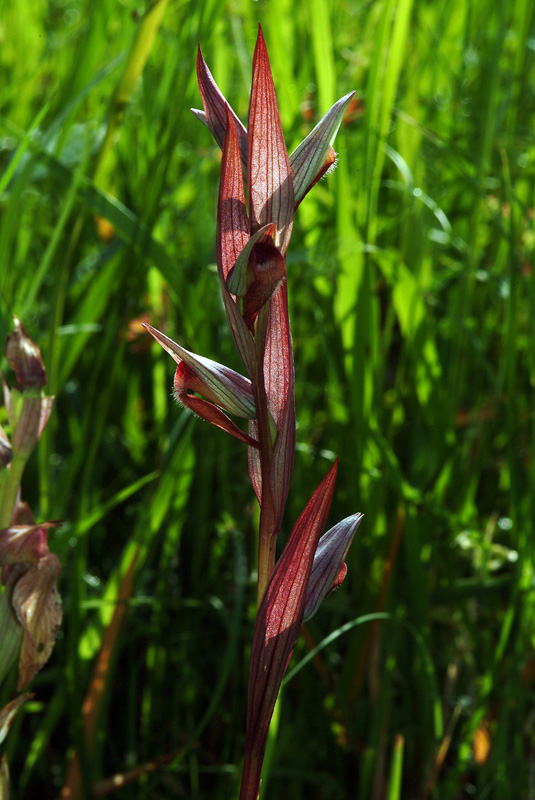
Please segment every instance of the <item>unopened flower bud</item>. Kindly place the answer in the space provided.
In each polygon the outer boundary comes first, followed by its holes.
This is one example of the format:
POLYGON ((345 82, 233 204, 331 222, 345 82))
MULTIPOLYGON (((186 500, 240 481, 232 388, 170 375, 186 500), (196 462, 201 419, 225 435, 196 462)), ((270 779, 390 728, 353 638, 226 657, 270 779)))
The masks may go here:
POLYGON ((18 318, 14 316, 14 332, 7 337, 5 355, 9 365, 15 372, 19 385, 25 389, 42 389, 47 381, 46 371, 44 366, 39 348, 29 336, 18 318))

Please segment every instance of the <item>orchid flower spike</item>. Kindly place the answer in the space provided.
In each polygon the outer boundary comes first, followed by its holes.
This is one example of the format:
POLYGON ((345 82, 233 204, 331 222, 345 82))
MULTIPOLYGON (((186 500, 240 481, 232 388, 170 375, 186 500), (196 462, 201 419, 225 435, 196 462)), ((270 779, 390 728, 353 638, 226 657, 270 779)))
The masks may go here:
POLYGON ((176 362, 175 396, 185 407, 249 445, 248 454, 249 476, 260 507, 258 559, 258 606, 250 662, 245 753, 240 800, 257 800, 269 725, 282 680, 292 654, 302 622, 314 615, 325 596, 342 583, 347 570, 344 560, 363 515, 348 516, 322 536, 334 491, 338 463, 333 465, 312 496, 295 525, 280 558, 276 562, 276 540, 282 524, 293 468, 296 438, 294 365, 288 301, 286 253, 292 232, 295 210, 313 185, 336 164, 333 143, 354 91, 337 101, 290 156, 286 148, 266 44, 260 26, 254 54, 247 128, 243 125, 218 88, 198 48, 197 72, 203 110, 192 111, 208 128, 222 151, 217 217, 216 255, 219 283, 229 326, 247 377, 206 358, 192 354, 149 325, 144 326, 176 362), (248 419, 248 434, 243 433, 226 414, 248 419))

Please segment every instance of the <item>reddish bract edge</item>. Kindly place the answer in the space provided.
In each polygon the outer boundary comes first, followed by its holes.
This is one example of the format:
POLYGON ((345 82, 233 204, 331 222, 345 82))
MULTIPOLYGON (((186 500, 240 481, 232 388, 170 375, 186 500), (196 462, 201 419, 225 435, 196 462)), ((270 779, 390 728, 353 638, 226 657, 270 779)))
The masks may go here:
POLYGON ((269 222, 276 222, 279 231, 291 228, 294 214, 294 194, 289 161, 281 125, 276 96, 267 50, 260 25, 253 61, 253 71, 248 123, 248 204, 252 233, 269 222))
POLYGON ((249 239, 249 224, 246 211, 243 187, 243 180, 237 134, 230 110, 227 105, 227 130, 223 146, 217 220, 218 224, 216 252, 219 278, 228 321, 237 349, 251 378, 255 370, 255 346, 250 333, 233 298, 228 289, 226 279, 239 254, 249 239))
MULTIPOLYGON (((276 243, 284 257, 291 231, 294 213, 294 194, 290 166, 282 129, 268 55, 260 25, 253 63, 253 74, 248 126, 249 150, 248 172, 249 176, 248 199, 252 231, 270 222, 275 222, 278 230, 276 243)), ((278 526, 283 514, 293 468, 295 441, 294 377, 293 354, 289 317, 286 279, 284 278, 270 299, 270 305, 264 361, 264 380, 269 409, 278 431, 271 471, 270 480, 278 526)), ((256 454, 250 452, 250 473, 253 484, 259 471, 256 454)))

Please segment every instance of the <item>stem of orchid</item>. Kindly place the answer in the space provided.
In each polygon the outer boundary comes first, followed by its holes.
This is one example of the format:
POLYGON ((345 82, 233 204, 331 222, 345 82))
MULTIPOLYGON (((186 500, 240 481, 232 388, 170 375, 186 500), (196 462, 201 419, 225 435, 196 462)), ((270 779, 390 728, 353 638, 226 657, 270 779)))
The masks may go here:
POLYGON ((15 509, 17 496, 22 477, 27 460, 27 456, 20 453, 14 452, 12 460, 9 465, 3 472, 2 476, 3 480, 0 490, 0 529, 9 527, 15 509))
POLYGON ((256 373, 254 381, 254 387, 259 435, 260 453, 263 477, 268 475, 273 453, 273 444, 264 378, 264 359, 269 311, 269 305, 267 304, 260 310, 256 324, 255 342, 256 348, 256 373))
POLYGON ((273 505, 269 507, 270 515, 263 513, 264 505, 262 508, 260 518, 259 543, 258 566, 257 603, 257 611, 260 606, 264 594, 272 574, 275 567, 276 553, 276 537, 274 534, 274 522, 273 505))
POLYGON ((249 762, 247 772, 245 766, 242 775, 241 791, 240 791, 239 800, 255 800, 259 794, 259 785, 262 763, 262 757, 252 757, 249 762))

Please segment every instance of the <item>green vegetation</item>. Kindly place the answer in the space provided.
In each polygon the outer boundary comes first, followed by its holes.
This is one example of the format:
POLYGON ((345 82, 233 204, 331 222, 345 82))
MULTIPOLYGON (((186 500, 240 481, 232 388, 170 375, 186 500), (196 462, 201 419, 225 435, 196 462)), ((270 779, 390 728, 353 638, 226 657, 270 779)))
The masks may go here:
MULTIPOLYGON (((264 774, 265 797, 288 800, 531 799, 535 764, 535 581, 533 526, 535 518, 535 233, 535 8, 532 1, 320 0, 153 1, 147 10, 132 0, 4 2, 0 25, 0 340, 4 341, 16 313, 42 350, 56 407, 24 477, 24 492, 38 520, 64 519, 48 543, 64 564, 59 583, 65 614, 61 637, 6 739, 14 800, 57 797, 68 776, 72 798, 112 791, 120 798, 235 799, 243 750, 248 660, 256 600, 253 577, 258 511, 247 479, 245 447, 183 411, 171 401, 172 362, 140 327, 147 320, 189 349, 240 370, 226 323, 216 275, 214 245, 220 151, 188 108, 201 106, 194 73, 197 42, 232 107, 246 119, 250 63, 259 19, 267 42, 288 149, 292 150, 333 102, 354 88, 360 99, 338 134, 339 168, 304 200, 297 213, 288 262, 290 307, 296 358, 297 458, 285 523, 286 535, 336 455, 341 466, 329 524, 359 510, 366 515, 348 556, 348 578, 311 621, 298 643, 275 714, 264 774), (131 782, 117 790, 108 780, 118 773, 131 782)), ((15 694, 16 672, 2 687, 0 709, 15 694)))

